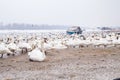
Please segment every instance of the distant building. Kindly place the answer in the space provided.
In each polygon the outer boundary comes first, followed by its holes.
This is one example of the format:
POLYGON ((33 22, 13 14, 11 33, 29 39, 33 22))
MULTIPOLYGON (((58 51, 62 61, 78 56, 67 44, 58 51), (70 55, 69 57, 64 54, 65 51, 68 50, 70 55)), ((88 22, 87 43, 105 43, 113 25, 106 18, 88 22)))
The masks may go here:
POLYGON ((71 35, 72 34, 82 34, 82 31, 80 27, 78 26, 74 26, 72 27, 71 27, 67 30, 67 34, 71 35))

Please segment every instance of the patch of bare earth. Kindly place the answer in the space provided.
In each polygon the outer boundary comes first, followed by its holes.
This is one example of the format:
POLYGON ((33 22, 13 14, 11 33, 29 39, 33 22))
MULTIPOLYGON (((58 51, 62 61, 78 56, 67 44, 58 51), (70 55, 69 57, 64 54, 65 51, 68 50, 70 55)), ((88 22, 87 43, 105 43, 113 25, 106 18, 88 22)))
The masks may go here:
POLYGON ((28 55, 26 54, 14 57, 12 57, 5 59, 0 59, 0 79, 3 80, 112 80, 115 78, 119 78, 120 76, 120 49, 118 48, 114 48, 115 47, 111 48, 71 48, 63 50, 48 50, 47 53, 47 59, 43 62, 30 62, 28 58, 28 55))

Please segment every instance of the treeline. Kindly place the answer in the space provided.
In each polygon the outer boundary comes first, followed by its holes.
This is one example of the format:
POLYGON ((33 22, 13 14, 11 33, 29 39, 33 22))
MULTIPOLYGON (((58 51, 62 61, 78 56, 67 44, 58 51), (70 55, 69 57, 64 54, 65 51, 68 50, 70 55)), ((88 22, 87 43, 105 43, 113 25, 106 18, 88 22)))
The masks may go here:
POLYGON ((41 25, 27 24, 20 24, 14 23, 14 24, 0 25, 0 30, 48 30, 57 29, 64 30, 68 29, 68 26, 60 25, 41 25))

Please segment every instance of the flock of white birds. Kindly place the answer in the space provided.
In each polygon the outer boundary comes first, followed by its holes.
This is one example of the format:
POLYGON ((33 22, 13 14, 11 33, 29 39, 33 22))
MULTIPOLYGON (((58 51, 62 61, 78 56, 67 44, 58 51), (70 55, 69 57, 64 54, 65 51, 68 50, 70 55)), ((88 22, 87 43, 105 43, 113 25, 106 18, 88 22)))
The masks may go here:
POLYGON ((27 53, 31 61, 42 61, 46 59, 46 55, 45 54, 47 50, 52 49, 63 49, 72 47, 73 48, 90 47, 96 47, 94 48, 100 47, 104 47, 102 48, 109 47, 116 47, 120 45, 120 35, 114 32, 104 33, 103 32, 99 33, 89 33, 77 35, 78 34, 68 35, 66 33, 58 32, 54 33, 50 32, 46 33, 8 33, 10 34, 6 33, 0 34, 0 54, 2 59, 5 54, 9 56, 10 55, 14 55, 27 53))

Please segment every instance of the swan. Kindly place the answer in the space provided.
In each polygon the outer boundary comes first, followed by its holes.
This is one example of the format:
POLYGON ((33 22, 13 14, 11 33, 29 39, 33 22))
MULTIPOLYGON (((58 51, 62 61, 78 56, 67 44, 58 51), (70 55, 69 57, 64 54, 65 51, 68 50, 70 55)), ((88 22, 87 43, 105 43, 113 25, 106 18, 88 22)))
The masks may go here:
POLYGON ((16 51, 20 51, 19 47, 14 43, 11 43, 7 45, 7 47, 12 53, 13 51, 13 55, 14 55, 16 51))
POLYGON ((52 41, 46 41, 43 39, 38 42, 37 43, 37 47, 42 50, 44 49, 45 50, 51 49, 52 47, 52 41))
POLYGON ((1 43, 0 46, 0 50, 1 58, 3 58, 3 54, 7 54, 5 53, 9 54, 12 54, 12 52, 8 49, 4 43, 1 43))
POLYGON ((39 48, 35 48, 34 50, 28 53, 29 59, 31 61, 44 61, 46 57, 45 53, 40 51, 40 49, 39 48))
POLYGON ((53 44, 52 48, 55 49, 66 49, 68 47, 63 44, 65 43, 61 43, 64 41, 60 40, 56 40, 53 44))
POLYGON ((29 43, 24 42, 20 42, 18 45, 19 48, 22 49, 22 53, 23 53, 24 48, 26 52, 33 50, 32 49, 32 48, 29 43))

